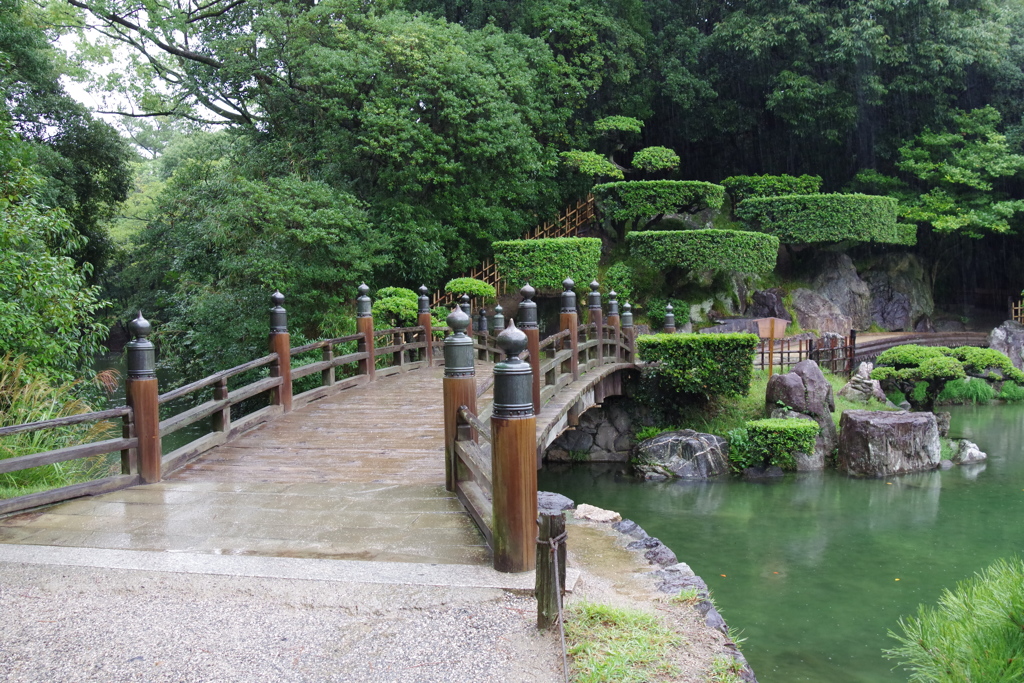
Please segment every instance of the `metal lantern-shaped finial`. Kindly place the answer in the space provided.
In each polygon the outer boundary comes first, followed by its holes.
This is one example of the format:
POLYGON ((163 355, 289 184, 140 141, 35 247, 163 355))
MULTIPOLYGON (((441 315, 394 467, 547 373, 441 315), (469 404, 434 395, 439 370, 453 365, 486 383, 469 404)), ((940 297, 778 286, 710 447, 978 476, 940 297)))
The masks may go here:
POLYGON ((285 299, 284 295, 280 291, 276 291, 271 297, 271 301, 273 305, 270 309, 270 329, 271 333, 284 333, 288 332, 287 325, 287 314, 282 305, 285 299))
POLYGON ((527 283, 521 288, 520 293, 523 297, 523 301, 519 305, 519 311, 518 316, 520 319, 520 329, 536 329, 538 326, 537 304, 532 300, 537 291, 527 283))
POLYGON ((478 311, 476 331, 481 332, 488 332, 488 322, 486 312, 482 306, 478 311))
POLYGON ((494 366, 494 385, 493 416, 501 418, 525 418, 534 416, 532 394, 533 379, 531 366, 517 356, 527 348, 527 335, 516 327, 514 320, 510 320, 509 326, 498 335, 496 343, 506 355, 506 359, 494 366))
POLYGON ((471 323, 470 317, 459 306, 455 306, 445 320, 453 332, 444 341, 445 377, 470 377, 475 375, 474 365, 473 340, 465 334, 471 323))
POLYGON ((464 313, 468 316, 471 316, 471 311, 470 298, 468 294, 463 294, 459 300, 459 304, 464 313))
POLYGON ((371 306, 371 301, 368 295, 370 288, 363 282, 358 288, 359 295, 356 300, 357 307, 356 316, 358 318, 363 318, 372 317, 371 306))
POLYGON ((500 304, 495 306, 494 314, 491 320, 491 327, 494 333, 498 334, 505 329, 505 319, 503 313, 503 308, 500 304))
POLYGON ((608 313, 609 317, 614 316, 618 316, 619 312, 616 292, 613 290, 608 293, 608 304, 609 308, 608 313))
POLYGON ((563 282, 563 291, 561 295, 561 313, 576 313, 576 295, 573 289, 575 285, 574 281, 570 278, 566 278, 563 282))
POLYGON ((430 313, 430 305, 429 290, 425 285, 421 285, 418 290, 419 291, 418 304, 418 314, 430 313))
POLYGON ((148 337, 152 332, 152 326, 143 316, 141 310, 137 318, 131 321, 128 326, 133 338, 125 347, 127 354, 127 376, 134 379, 146 379, 155 377, 155 347, 148 337))
POLYGON ((628 301, 624 302, 622 315, 621 316, 621 328, 632 328, 634 324, 633 319, 632 306, 628 301))
POLYGON ((675 319, 673 311, 674 309, 671 303, 667 303, 665 309, 666 315, 665 313, 664 327, 666 331, 674 331, 675 327, 675 319))
POLYGON ((599 310, 602 306, 601 295, 599 290, 600 284, 595 280, 590 283, 591 290, 588 294, 588 309, 595 310, 599 310))

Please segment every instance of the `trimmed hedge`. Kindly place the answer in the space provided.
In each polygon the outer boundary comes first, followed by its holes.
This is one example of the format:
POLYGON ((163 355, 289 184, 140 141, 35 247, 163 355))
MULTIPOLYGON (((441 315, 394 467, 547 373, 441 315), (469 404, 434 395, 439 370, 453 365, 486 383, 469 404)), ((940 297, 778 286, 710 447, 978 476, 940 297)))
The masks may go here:
POLYGON ((734 206, 747 199, 758 197, 769 197, 798 194, 814 194, 819 192, 822 181, 821 177, 806 174, 798 177, 787 175, 758 175, 732 176, 721 181, 733 201, 734 206))
POLYGON ((732 396, 745 395, 750 387, 754 352, 759 339, 756 335, 743 333, 727 333, 723 334, 666 334, 642 335, 636 338, 636 349, 641 360, 661 364, 653 371, 680 391, 695 394, 732 396))
POLYGON ((461 277, 450 280, 444 287, 446 293, 453 293, 457 295, 467 294, 471 297, 480 298, 484 300, 493 300, 496 295, 495 287, 481 280, 467 277, 461 277))
POLYGON ((749 224, 751 229, 777 236, 782 243, 793 244, 832 243, 848 240, 897 244, 912 244, 910 233, 896 222, 897 201, 890 197, 856 194, 805 194, 746 199, 735 208, 735 215, 749 224))
POLYGON ((538 290, 561 290, 564 278, 569 277, 579 285, 585 285, 597 278, 602 244, 600 238, 548 238, 529 240, 501 241, 493 243, 495 262, 500 275, 513 289, 528 283, 538 290))
POLYGON ((682 231, 641 231, 628 234, 627 239, 633 259, 658 267, 677 267, 694 272, 719 271, 735 271, 749 273, 771 272, 775 266, 779 242, 775 236, 752 232, 728 230, 703 229, 682 231))
POLYGON ((674 169, 678 167, 680 163, 680 157, 672 150, 668 148, 660 146, 655 146, 642 149, 635 153, 632 160, 633 167, 649 172, 654 171, 661 171, 674 169))
POLYGON ((614 221, 628 221, 644 219, 661 214, 691 212, 707 208, 719 209, 723 204, 725 189, 720 185, 699 181, 654 180, 650 181, 631 181, 606 183, 594 186, 593 192, 600 201, 604 212, 614 221))
POLYGON ((770 418, 746 422, 747 443, 746 449, 750 462, 747 466, 765 464, 778 466, 784 469, 794 469, 796 464, 794 454, 798 452, 812 454, 820 427, 814 420, 770 418))
POLYGON ((1009 379, 1019 384, 1024 384, 1024 372, 1015 368, 1009 358, 1001 352, 994 349, 965 346, 953 349, 950 354, 962 363, 967 374, 977 377, 998 381, 1004 379, 1009 379))

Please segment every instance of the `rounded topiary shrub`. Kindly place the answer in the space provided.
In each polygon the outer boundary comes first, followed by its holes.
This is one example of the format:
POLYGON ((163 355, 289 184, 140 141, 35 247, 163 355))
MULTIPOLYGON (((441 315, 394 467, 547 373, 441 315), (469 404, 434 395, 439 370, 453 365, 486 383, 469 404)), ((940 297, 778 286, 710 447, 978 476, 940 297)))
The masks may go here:
POLYGON ((568 277, 580 285, 584 285, 597 278, 602 244, 600 238, 548 238, 529 240, 501 241, 493 243, 495 264, 501 277, 508 284, 510 289, 516 289, 527 283, 539 290, 560 290, 564 279, 568 277))
POLYGON ((495 299, 496 294, 496 290, 494 286, 478 279, 467 277, 461 277, 453 279, 446 283, 444 288, 446 293, 452 293, 458 295, 467 294, 472 297, 487 301, 495 299))
POLYGON ((600 200, 603 211, 614 221, 633 221, 671 213, 693 212, 707 208, 718 209, 723 205, 725 189, 720 185, 699 181, 656 180, 652 181, 633 181, 615 182, 596 185, 593 189, 595 196, 600 200))
POLYGON ((669 231, 644 231, 631 233, 627 236, 632 258, 661 268, 676 267, 695 272, 710 272, 733 271, 749 273, 771 272, 775 266, 779 240, 773 236, 755 232, 707 229, 703 230, 669 231))
POLYGON ((805 194, 746 199, 735 208, 735 214, 752 229, 776 236, 781 242, 791 244, 835 243, 849 240, 898 244, 913 244, 913 234, 895 221, 897 201, 890 197, 855 194, 805 194))

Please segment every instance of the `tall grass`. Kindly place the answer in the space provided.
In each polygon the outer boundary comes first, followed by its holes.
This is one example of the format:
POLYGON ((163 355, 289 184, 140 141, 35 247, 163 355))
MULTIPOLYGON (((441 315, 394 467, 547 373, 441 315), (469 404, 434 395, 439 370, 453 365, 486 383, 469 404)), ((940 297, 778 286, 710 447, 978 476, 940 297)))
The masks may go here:
MULTIPOLYGON (((94 408, 73 394, 80 385, 53 386, 46 379, 29 373, 24 357, 0 356, 0 427, 53 419, 91 412, 94 408)), ((7 498, 64 486, 109 475, 118 471, 115 454, 80 459, 0 475, 0 498, 7 498)), ((114 437, 119 432, 111 422, 99 422, 16 434, 0 438, 0 459, 12 458, 114 437)), ((117 375, 110 370, 99 374, 96 381, 108 388, 116 384, 117 375)))
POLYGON ((936 607, 921 606, 916 617, 899 620, 902 634, 890 633, 900 643, 898 647, 885 651, 886 658, 898 660, 901 666, 910 670, 910 682, 958 683, 969 681, 999 683, 1024 680, 1024 562, 1016 558, 1011 560, 999 560, 980 573, 957 584, 956 589, 944 591, 936 607))

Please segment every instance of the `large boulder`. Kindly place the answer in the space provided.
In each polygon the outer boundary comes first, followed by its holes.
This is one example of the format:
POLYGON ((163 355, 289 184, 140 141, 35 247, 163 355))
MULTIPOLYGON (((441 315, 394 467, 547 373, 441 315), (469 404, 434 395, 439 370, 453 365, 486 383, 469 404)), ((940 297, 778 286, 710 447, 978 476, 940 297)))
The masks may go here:
POLYGON ((751 318, 766 318, 773 317, 791 321, 792 317, 786 310, 784 304, 784 292, 780 287, 766 290, 754 291, 751 296, 752 302, 747 314, 751 318))
POLYGON ((1001 352, 1008 356, 1015 368, 1024 370, 1024 325, 1012 320, 1007 320, 991 331, 988 340, 990 348, 1001 352))
POLYGON ((728 443, 723 437, 686 430, 667 432, 637 444, 634 466, 636 470, 647 478, 656 479, 664 478, 705 479, 727 473, 729 469, 728 460, 728 443))
POLYGON ((851 377, 850 381, 839 390, 839 395, 851 401, 866 403, 869 399, 874 398, 887 405, 892 405, 882 389, 879 381, 870 379, 870 374, 873 369, 873 363, 861 362, 858 371, 851 377))
POLYGON ((772 416, 797 418, 805 416, 816 421, 820 427, 813 453, 797 458, 797 470, 821 470, 837 446, 837 433, 832 417, 835 407, 832 387, 814 361, 804 360, 793 366, 791 372, 772 376, 769 380, 766 392, 766 413, 772 416))
POLYGON ((792 297, 792 306, 798 322, 801 328, 817 330, 821 333, 830 332, 846 335, 853 326, 853 319, 844 314, 842 310, 828 299, 812 290, 800 288, 794 291, 792 297))
POLYGON ((848 410, 844 412, 841 419, 838 458, 839 470, 854 475, 876 477, 932 470, 939 466, 941 458, 940 438, 934 414, 925 412, 848 410))
POLYGON ((966 465, 983 462, 987 459, 987 454, 979 449, 977 444, 965 439, 960 441, 957 452, 952 458, 952 462, 956 464, 966 465))
POLYGON ((926 272, 915 255, 905 254, 888 254, 879 259, 864 275, 871 293, 871 314, 873 322, 888 330, 912 330, 915 322, 925 315, 931 316, 934 311, 934 303, 926 272))
MULTIPOLYGON (((812 281, 813 290, 836 305, 843 314, 852 320, 851 328, 866 329, 871 325, 871 293, 867 284, 859 277, 851 259, 847 254, 828 252, 819 260, 818 273, 812 281)), ((846 330, 840 331, 845 334, 846 330)))

